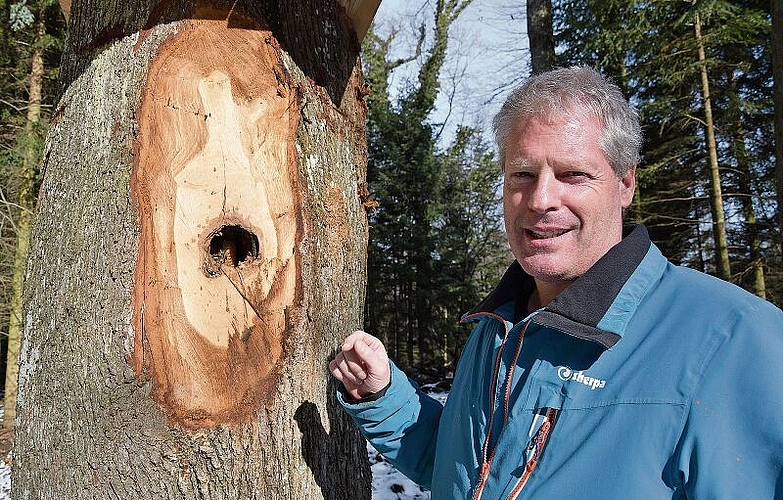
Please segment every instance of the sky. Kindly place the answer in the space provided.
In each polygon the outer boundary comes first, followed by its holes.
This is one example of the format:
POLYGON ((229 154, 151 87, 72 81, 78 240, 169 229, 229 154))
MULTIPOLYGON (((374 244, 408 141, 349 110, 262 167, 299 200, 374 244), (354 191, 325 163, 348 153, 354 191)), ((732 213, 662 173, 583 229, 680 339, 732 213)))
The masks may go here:
MULTIPOLYGON (((512 0, 472 0, 451 29, 446 63, 441 73, 441 91, 431 118, 433 123, 446 123, 440 146, 447 145, 458 125, 476 126, 484 130, 487 139, 492 139, 489 130, 492 116, 498 111, 513 82, 519 82, 528 75, 529 62, 523 2, 512 0)), ((434 0, 382 0, 374 20, 374 29, 383 36, 396 26, 400 32, 392 48, 394 57, 408 57, 413 54, 419 25, 423 20, 427 21, 428 42, 432 40, 432 15, 435 5, 434 0)), ((392 75, 391 88, 392 95, 404 87, 407 80, 415 77, 419 64, 414 62, 400 68, 392 75)))

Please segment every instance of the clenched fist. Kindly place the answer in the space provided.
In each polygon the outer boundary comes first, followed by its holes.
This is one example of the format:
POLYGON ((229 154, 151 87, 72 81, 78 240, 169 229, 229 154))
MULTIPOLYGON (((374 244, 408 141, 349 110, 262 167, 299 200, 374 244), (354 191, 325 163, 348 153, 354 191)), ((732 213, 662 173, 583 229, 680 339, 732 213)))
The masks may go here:
POLYGON ((343 383, 347 393, 354 399, 359 399, 381 391, 390 383, 390 372, 388 356, 384 346, 379 339, 363 331, 355 331, 345 339, 340 352, 330 363, 329 368, 334 377, 343 383))

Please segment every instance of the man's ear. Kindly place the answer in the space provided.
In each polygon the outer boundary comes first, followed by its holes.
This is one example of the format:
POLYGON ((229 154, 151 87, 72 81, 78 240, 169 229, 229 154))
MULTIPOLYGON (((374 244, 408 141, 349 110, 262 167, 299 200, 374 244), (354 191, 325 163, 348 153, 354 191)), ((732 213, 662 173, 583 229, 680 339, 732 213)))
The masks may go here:
POLYGON ((624 209, 629 207, 633 201, 635 188, 635 175, 636 165, 630 167, 626 173, 619 179, 621 186, 621 198, 622 206, 624 209))

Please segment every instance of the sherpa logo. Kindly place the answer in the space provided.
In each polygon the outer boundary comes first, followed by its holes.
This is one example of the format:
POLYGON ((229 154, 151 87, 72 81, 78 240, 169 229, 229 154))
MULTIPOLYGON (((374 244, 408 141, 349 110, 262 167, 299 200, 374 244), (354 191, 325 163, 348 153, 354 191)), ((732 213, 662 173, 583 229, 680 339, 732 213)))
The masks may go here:
POLYGON ((566 366, 560 366, 558 369, 558 377, 564 381, 572 380, 582 384, 588 386, 593 390, 605 387, 607 381, 587 376, 585 375, 583 371, 574 371, 570 368, 566 366))

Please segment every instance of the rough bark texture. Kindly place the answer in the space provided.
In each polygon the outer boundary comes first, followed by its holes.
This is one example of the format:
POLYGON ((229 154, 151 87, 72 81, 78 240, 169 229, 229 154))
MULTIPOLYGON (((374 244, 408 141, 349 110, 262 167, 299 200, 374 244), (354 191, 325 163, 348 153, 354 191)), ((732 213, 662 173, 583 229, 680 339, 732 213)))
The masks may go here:
POLYGON ((360 327, 365 277, 366 219, 357 190, 365 177, 364 107, 359 89, 356 39, 338 3, 325 2, 315 9, 306 1, 239 3, 205 9, 185 2, 73 2, 63 70, 63 91, 45 148, 45 171, 28 267, 12 497, 16 499, 110 498, 127 499, 320 499, 368 499, 370 476, 363 441, 335 403, 326 365, 345 333, 360 327), (229 44, 203 42, 222 34, 229 44), (246 249, 240 242, 258 240, 256 248, 246 249))

